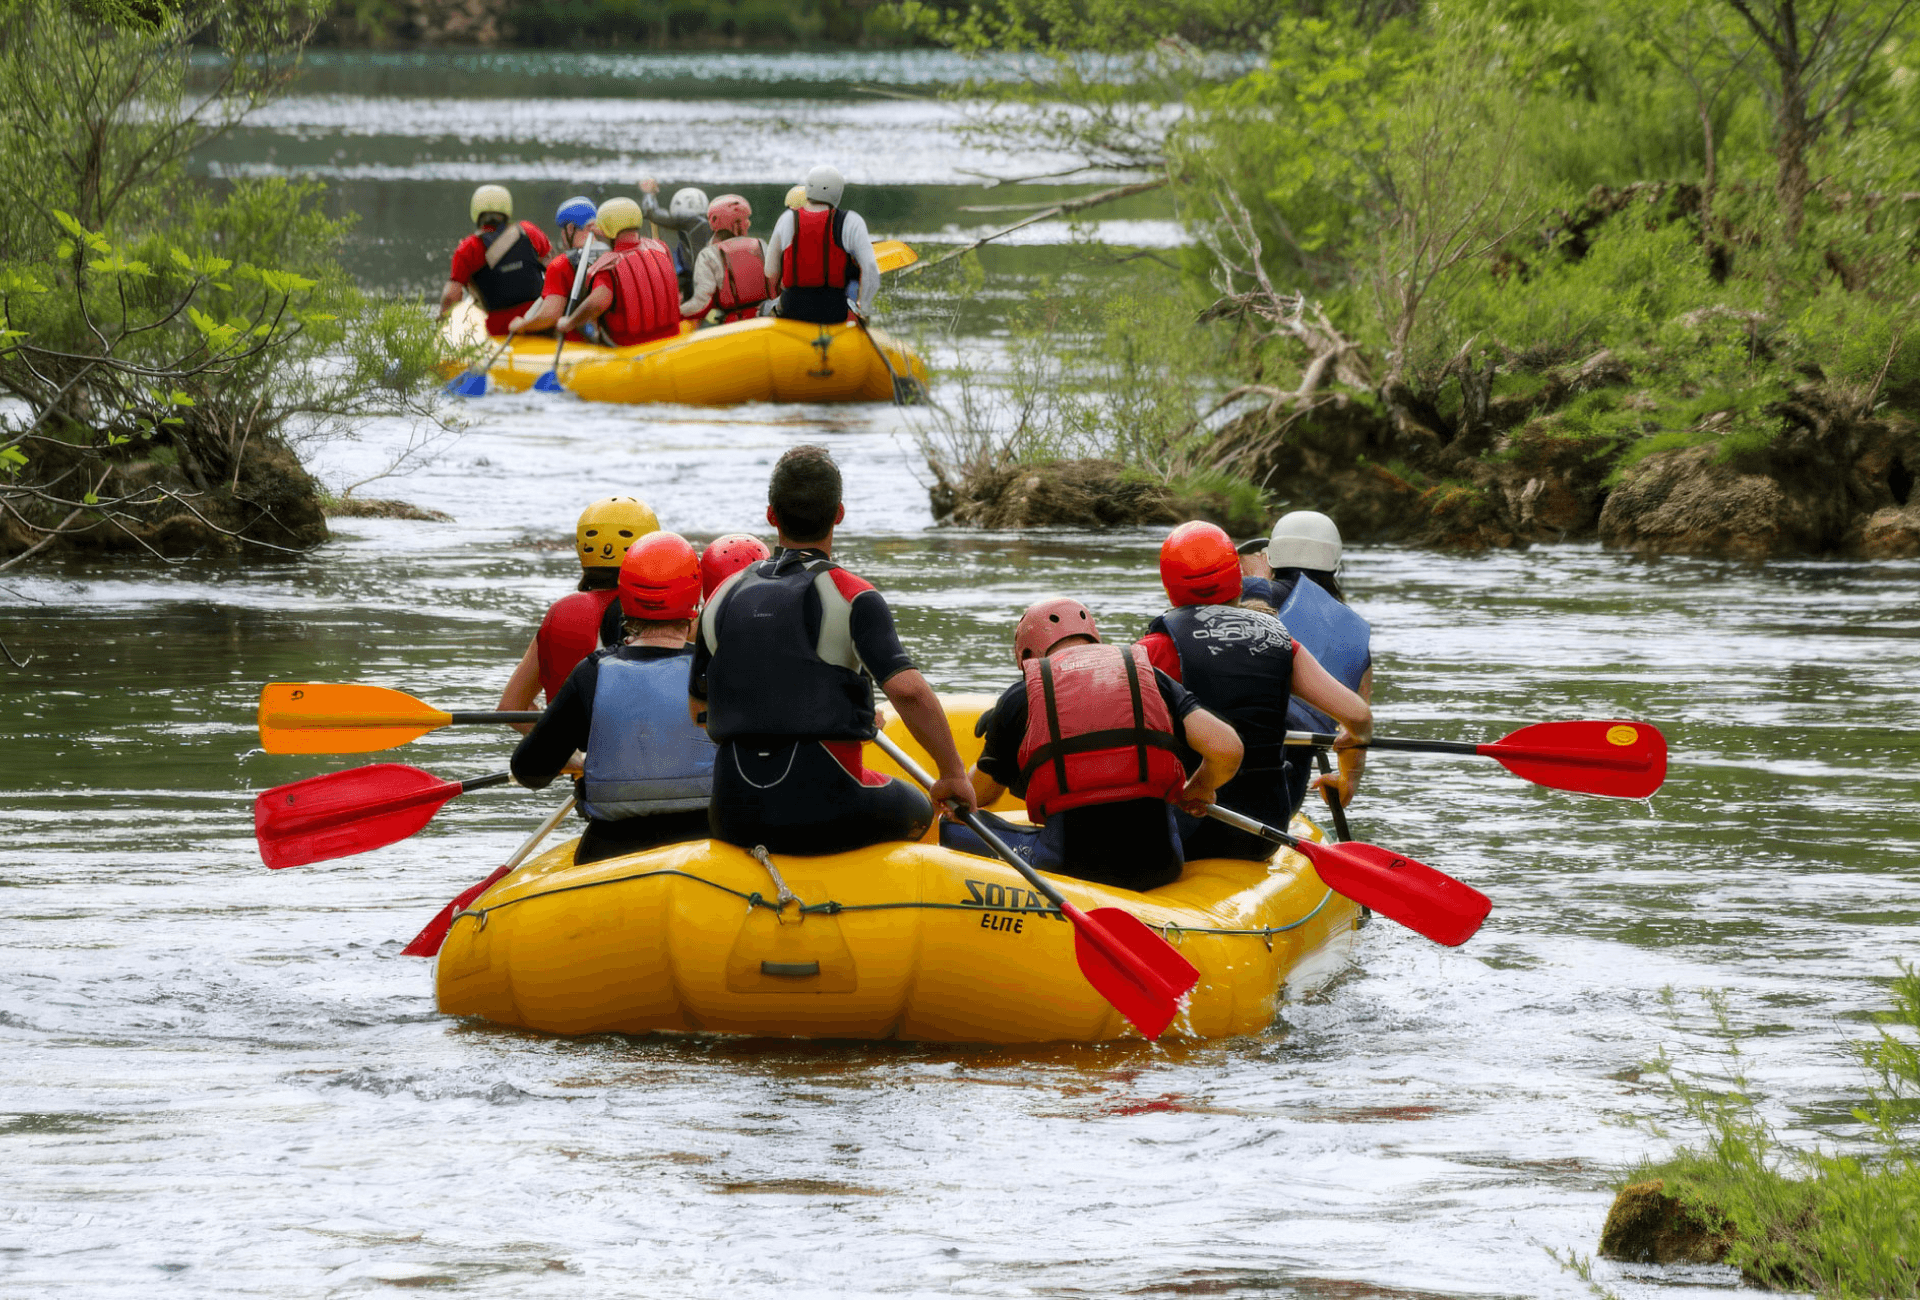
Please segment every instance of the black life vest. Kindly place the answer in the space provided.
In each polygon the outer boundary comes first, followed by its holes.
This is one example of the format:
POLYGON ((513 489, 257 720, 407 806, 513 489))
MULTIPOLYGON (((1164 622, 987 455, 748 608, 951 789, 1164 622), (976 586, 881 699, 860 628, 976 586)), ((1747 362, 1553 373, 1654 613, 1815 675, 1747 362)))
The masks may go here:
POLYGON ((544 289, 544 268, 525 229, 517 225, 476 232, 484 250, 490 252, 495 242, 511 229, 516 232, 515 242, 502 256, 495 266, 484 264, 468 278, 468 286, 481 307, 490 313, 533 302, 541 297, 544 289))
POLYGON ((852 267, 842 241, 846 212, 836 208, 817 210, 795 209, 793 236, 782 254, 780 315, 796 320, 833 324, 846 322, 848 311, 845 288, 850 278, 859 274, 852 267))
POLYGON ((860 665, 851 637, 850 602, 831 576, 839 566, 820 556, 791 550, 742 570, 722 586, 700 618, 700 632, 711 658, 707 673, 708 733, 716 742, 745 737, 865 741, 876 735, 872 679, 860 665), (817 595, 822 612, 816 637, 807 636, 806 604, 809 591, 817 595))
POLYGON ((1286 760, 1285 737, 1292 676, 1292 639, 1283 624, 1273 617, 1231 605, 1196 605, 1171 609, 1148 624, 1148 633, 1163 632, 1170 637, 1180 660, 1182 682, 1204 708, 1227 721, 1237 731, 1246 750, 1242 770, 1277 769, 1286 760))

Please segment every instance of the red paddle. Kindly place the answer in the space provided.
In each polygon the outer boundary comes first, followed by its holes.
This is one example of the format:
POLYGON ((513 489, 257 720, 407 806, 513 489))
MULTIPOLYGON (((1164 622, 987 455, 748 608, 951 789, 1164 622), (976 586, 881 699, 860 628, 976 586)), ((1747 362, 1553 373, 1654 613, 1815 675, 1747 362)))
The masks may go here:
POLYGON ((378 764, 315 777, 264 791, 255 801, 256 837, 261 855, 268 868, 277 869, 358 854, 404 839, 420 830, 448 800, 471 790, 508 783, 512 774, 502 772, 463 781, 444 780, 418 768, 400 764, 378 764))
MULTIPOLYGON (((1074 925, 1076 962, 1091 985, 1149 1040, 1156 1040, 1179 1012, 1186 995, 1198 983, 1199 972, 1163 938, 1122 908, 1099 908, 1088 914, 1074 905, 999 838, 979 816, 968 809, 961 819, 1074 925)), ((904 771, 929 790, 934 783, 926 771, 882 732, 874 742, 904 771)))
MULTIPOLYGON (((1660 730, 1647 723, 1621 720, 1585 720, 1533 724, 1492 743, 1402 739, 1373 737, 1366 747, 1377 750, 1478 755, 1493 758, 1514 774, 1549 788, 1606 796, 1635 799, 1647 798, 1662 786, 1667 768, 1667 744, 1660 730)), ((1324 733, 1288 732, 1286 744, 1330 746, 1335 737, 1324 733)))
POLYGON ((504 864, 484 879, 461 893, 442 908, 402 951, 402 956, 433 957, 439 952, 451 928, 455 916, 502 879, 530 855, 533 851, 575 808, 575 799, 570 797, 550 815, 504 864))
POLYGON ((1308 858, 1327 887, 1441 944, 1456 947, 1472 937, 1491 910, 1491 900, 1482 893, 1426 865, 1374 845, 1350 841, 1332 846, 1305 841, 1217 804, 1209 806, 1208 815, 1235 828, 1296 850, 1308 858))

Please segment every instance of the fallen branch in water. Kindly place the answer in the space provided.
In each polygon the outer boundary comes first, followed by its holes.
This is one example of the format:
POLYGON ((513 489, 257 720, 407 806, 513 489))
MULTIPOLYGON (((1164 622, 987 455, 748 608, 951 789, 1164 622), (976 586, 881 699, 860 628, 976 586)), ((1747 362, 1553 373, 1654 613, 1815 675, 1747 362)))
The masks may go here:
POLYGON ((941 265, 1028 225, 1070 213, 1081 211, 1109 202, 1160 188, 1167 184, 1167 178, 1163 176, 1152 180, 1133 183, 1049 206, 1019 221, 981 237, 930 261, 919 262, 896 273, 896 279, 941 265))

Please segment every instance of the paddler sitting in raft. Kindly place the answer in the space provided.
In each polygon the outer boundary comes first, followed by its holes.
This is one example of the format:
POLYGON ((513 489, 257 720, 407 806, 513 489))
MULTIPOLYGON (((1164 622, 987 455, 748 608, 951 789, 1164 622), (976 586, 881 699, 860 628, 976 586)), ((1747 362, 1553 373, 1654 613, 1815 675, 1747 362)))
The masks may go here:
MULTIPOLYGON (((703 600, 709 600, 726 578, 751 564, 771 558, 771 550, 759 539, 747 534, 729 534, 713 540, 700 555, 700 570, 703 600)), ((623 637, 623 612, 616 602, 603 613, 600 628, 600 645, 617 645, 623 637)))
POLYGON ((848 318, 848 285, 857 279, 859 287, 852 311, 864 318, 869 314, 879 281, 879 269, 865 221, 857 212, 840 208, 846 184, 840 172, 830 165, 819 165, 808 171, 805 182, 806 203, 781 214, 767 242, 764 269, 771 291, 779 295, 778 315, 785 319, 826 324, 844 324, 848 318))
MULTIPOLYGON (((1226 805, 1272 826, 1286 826, 1295 810, 1288 781, 1290 764, 1306 765, 1307 751, 1301 748, 1290 761, 1285 741, 1289 700, 1296 695, 1341 721, 1337 741, 1344 781, 1334 786, 1345 801, 1358 768, 1351 756, 1371 736, 1372 716, 1367 702, 1329 675, 1310 652, 1292 638, 1281 620, 1238 607, 1241 590, 1240 561, 1232 541, 1216 525, 1196 521, 1176 527, 1161 546, 1160 572, 1171 609, 1152 621, 1139 644, 1156 668, 1184 684, 1203 705, 1215 711, 1235 729, 1245 747, 1245 761, 1233 783, 1220 791, 1226 805)), ((1210 819, 1182 821, 1182 839, 1187 856, 1267 860, 1273 849, 1265 840, 1210 819)))
POLYGON ((707 247, 712 236, 708 222, 709 201, 705 192, 697 187, 684 187, 674 193, 667 208, 663 210, 657 202, 658 182, 651 177, 639 180, 642 216, 660 229, 676 232, 676 239, 671 254, 683 300, 693 292, 693 268, 698 255, 707 247))
POLYGON ((576 750, 585 754, 578 804, 587 823, 574 859, 583 864, 663 844, 705 838, 715 750, 705 733, 688 718, 684 707, 692 621, 700 608, 701 574, 693 546, 676 534, 654 531, 629 548, 619 568, 618 597, 627 636, 617 647, 593 653, 576 666, 535 727, 517 746, 509 765, 518 784, 540 790, 573 764, 576 750))
MULTIPOLYGON (((525 315, 517 317, 507 325, 507 334, 550 332, 553 325, 575 305, 572 298, 582 259, 590 257, 597 230, 594 224, 597 210, 591 199, 585 196, 576 196, 565 201, 558 209, 555 217, 560 247, 565 251, 550 260, 546 268, 541 297, 525 315)), ((569 342, 586 341, 581 333, 569 334, 569 342)))
MULTIPOLYGON (((1242 546, 1242 601, 1265 601, 1299 644, 1307 649, 1334 678, 1370 704, 1373 682, 1369 623, 1349 606, 1335 574, 1342 555, 1342 539, 1335 521, 1318 511, 1293 511, 1279 518, 1267 540, 1242 546)), ((1337 778, 1323 776, 1313 780, 1314 789, 1337 788, 1343 806, 1350 801, 1364 767, 1365 749, 1345 751, 1337 778)), ((1298 697, 1288 707, 1288 726, 1295 730, 1327 733, 1334 728, 1334 718, 1298 697)), ((1305 797, 1308 772, 1305 749, 1297 749, 1289 787, 1292 804, 1298 808, 1305 797)))
POLYGON ((616 589, 623 557, 634 542, 659 530, 658 519, 646 503, 630 496, 614 496, 595 501, 583 510, 576 525, 576 553, 583 568, 576 591, 552 603, 508 682, 496 707, 503 711, 529 711, 537 691, 542 691, 550 706, 574 667, 597 648, 619 644, 623 636, 618 620, 603 630, 603 614, 617 610, 616 589))
POLYGON ((722 324, 756 317, 772 295, 764 267, 766 254, 763 241, 749 237, 752 209, 742 196, 726 193, 711 201, 707 214, 714 240, 699 252, 694 265, 691 294, 680 304, 683 318, 702 319, 708 324, 722 324))
POLYGON ((691 673, 689 708, 719 746, 710 813, 712 837, 743 847, 792 854, 832 854, 891 840, 918 840, 930 826, 936 803, 972 804, 972 791, 939 700, 900 643, 889 607, 879 592, 832 561, 834 530, 845 518, 841 473, 824 447, 802 445, 785 452, 771 473, 766 519, 779 533, 774 558, 744 568, 721 584, 699 618, 691 673), (875 684, 938 768, 931 800, 914 785, 864 769, 861 743, 875 736, 875 684))
POLYGON ((629 198, 609 199, 599 207, 595 222, 602 236, 612 241, 612 250, 595 259, 589 270, 591 289, 573 312, 562 318, 554 328, 570 333, 590 321, 597 321, 607 342, 622 347, 678 334, 680 326, 679 295, 670 255, 659 241, 641 237, 639 229, 642 220, 639 205, 629 198))
MULTIPOLYGON (((1039 831, 1026 831, 989 814, 990 822, 1034 867, 1139 892, 1177 881, 1185 861, 1173 805, 1201 814, 1239 767, 1242 745, 1232 729, 1171 677, 1153 668, 1142 648, 1103 644, 1091 613, 1077 600, 1062 597, 1039 601, 1026 610, 1015 630, 1014 653, 1023 677, 1008 687, 984 720, 984 748, 968 776, 980 806, 990 803, 1009 787, 1022 797, 1039 831), (1196 753, 1199 764, 1189 778, 1187 758, 1196 753)), ((946 822, 941 829, 942 846, 991 857, 986 845, 965 826, 946 822)))
POLYGON ((444 285, 438 314, 443 319, 468 292, 486 314, 485 330, 491 336, 505 335, 512 320, 521 315, 540 296, 551 247, 544 233, 532 222, 511 223, 513 206, 510 192, 503 186, 488 184, 476 188, 470 201, 470 216, 477 229, 458 244, 452 256, 448 281, 444 285))

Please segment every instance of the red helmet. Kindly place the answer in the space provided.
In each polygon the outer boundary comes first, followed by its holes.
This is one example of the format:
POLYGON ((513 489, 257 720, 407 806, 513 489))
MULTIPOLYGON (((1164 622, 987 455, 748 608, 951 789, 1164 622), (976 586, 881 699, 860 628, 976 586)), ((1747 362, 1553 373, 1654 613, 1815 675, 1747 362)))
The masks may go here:
POLYGON ((710 598, 718 587, 730 576, 753 563, 770 558, 772 552, 761 539, 745 534, 732 534, 718 538, 708 545, 700 560, 700 575, 704 597, 710 598))
POLYGON ((1068 597, 1053 597, 1036 602, 1024 612, 1016 628, 1014 650, 1017 665, 1030 658, 1046 656, 1061 640, 1078 635, 1100 639, 1093 616, 1081 602, 1068 597))
POLYGON ((657 621, 670 621, 693 618, 701 604, 700 563, 692 545, 677 534, 661 531, 643 536, 629 548, 622 561, 618 583, 619 601, 626 617, 657 621))
POLYGON ((1225 532, 1214 524, 1195 521, 1178 526, 1164 541, 1160 553, 1160 574, 1169 601, 1175 607, 1232 603, 1240 597, 1241 575, 1236 548, 1225 532))
POLYGON ((744 234, 751 224, 751 209, 746 199, 736 194, 723 194, 714 199, 707 209, 707 219, 714 233, 718 235, 733 235, 744 234))

